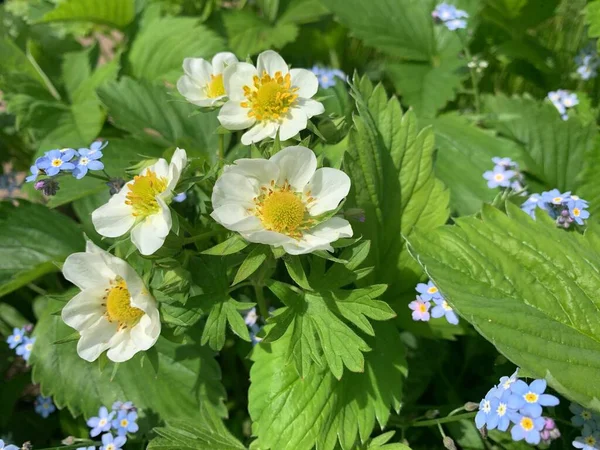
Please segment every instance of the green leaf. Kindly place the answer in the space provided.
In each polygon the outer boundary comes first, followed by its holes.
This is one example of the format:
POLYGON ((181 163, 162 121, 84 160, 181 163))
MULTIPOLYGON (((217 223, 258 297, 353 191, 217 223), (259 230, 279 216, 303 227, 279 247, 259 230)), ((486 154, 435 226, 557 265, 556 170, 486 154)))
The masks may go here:
POLYGON ((563 122, 555 107, 548 102, 541 103, 526 97, 509 98, 502 95, 493 97, 486 95, 484 104, 486 110, 492 117, 486 122, 502 135, 522 145, 532 162, 528 167, 529 172, 546 183, 547 189, 556 188, 562 191, 572 190, 574 194, 579 186, 579 177, 583 164, 585 155, 593 150, 597 133, 595 124, 584 125, 575 117, 563 122))
POLYGON ((403 382, 406 372, 406 364, 403 353, 403 345, 393 325, 389 323, 376 324, 375 338, 367 338, 367 343, 374 350, 366 355, 364 373, 348 373, 338 381, 329 370, 313 365, 304 377, 300 377, 292 365, 287 364, 287 349, 295 338, 289 331, 281 340, 271 344, 258 344, 252 354, 253 364, 250 374, 249 409, 253 424, 253 432, 258 438, 258 445, 261 449, 284 450, 311 450, 315 445, 322 450, 334 450, 338 440, 343 450, 356 449, 360 442, 366 442, 377 422, 383 427, 389 418, 390 408, 399 409, 403 382))
POLYGON ((66 0, 59 3, 55 9, 44 15, 41 22, 55 22, 76 21, 89 22, 112 26, 122 29, 132 22, 135 16, 135 0, 66 0))
POLYGON ((276 324, 265 337, 265 342, 272 342, 282 337, 288 329, 292 329, 292 338, 288 351, 288 361, 293 361, 295 369, 303 377, 313 363, 321 367, 328 366, 336 378, 341 379, 344 367, 353 372, 362 372, 364 368, 364 353, 371 350, 363 338, 346 323, 351 323, 367 335, 374 335, 373 327, 368 319, 382 321, 392 318, 396 315, 386 303, 376 300, 385 290, 385 285, 377 285, 362 289, 313 292, 298 292, 282 282, 270 280, 266 285, 287 306, 276 311, 268 323, 276 324))
POLYGON ((109 405, 116 400, 131 399, 140 410, 156 413, 163 419, 173 420, 178 418, 194 420, 202 420, 201 406, 211 410, 221 418, 227 414, 223 402, 225 391, 220 382, 220 370, 211 350, 193 343, 179 345, 160 337, 155 346, 158 355, 159 369, 157 374, 153 369, 141 367, 140 360, 143 356, 138 354, 128 361, 120 364, 112 380, 115 364, 108 362, 102 371, 97 363, 88 363, 77 355, 75 341, 54 346, 54 343, 70 335, 74 331, 62 322, 61 317, 50 314, 65 305, 51 299, 44 315, 35 328, 36 343, 31 358, 34 382, 41 384, 41 390, 44 395, 51 396, 59 408, 67 407, 73 415, 84 414, 85 418, 96 415, 100 405, 109 405))
POLYGON ((392 55, 417 61, 426 61, 435 53, 434 30, 434 24, 430 14, 433 8, 432 2, 420 0, 404 0, 369 2, 362 0, 323 0, 323 2, 355 36, 365 41, 366 44, 377 48, 392 55))
POLYGON ((466 119, 454 114, 447 114, 437 118, 433 123, 438 151, 435 168, 435 173, 450 189, 450 198, 452 209, 459 215, 467 215, 474 214, 480 210, 483 203, 492 203, 499 190, 488 188, 487 183, 483 176, 484 172, 493 168, 492 158, 497 156, 502 157, 509 157, 519 163, 521 170, 527 170, 530 160, 521 146, 510 140, 502 138, 469 123, 466 119))
POLYGON ((174 83, 183 73, 182 65, 184 58, 189 57, 202 58, 210 60, 214 54, 225 49, 225 45, 221 37, 205 26, 199 23, 199 19, 188 17, 165 17, 155 19, 145 23, 133 42, 129 55, 129 73, 136 78, 152 81, 159 80, 174 83))
POLYGON ((164 86, 157 84, 153 84, 143 80, 137 81, 124 76, 119 82, 107 83, 99 88, 98 95, 107 108, 116 126, 147 142, 168 147, 178 146, 186 149, 188 156, 215 158, 218 145, 218 135, 213 131, 218 127, 217 112, 204 112, 191 118, 190 116, 195 110, 194 106, 182 100, 174 100, 164 86))
POLYGON ((382 85, 373 87, 367 79, 356 80, 353 89, 358 111, 354 118, 354 125, 350 133, 349 150, 345 156, 345 166, 353 181, 353 186, 345 206, 359 208, 365 211, 365 222, 353 224, 355 235, 360 235, 371 241, 371 251, 365 263, 376 268, 364 282, 388 284, 389 288, 385 298, 397 301, 400 294, 407 293, 414 296, 414 287, 421 277, 421 270, 406 250, 404 239, 410 237, 414 229, 432 229, 445 223, 448 217, 449 192, 440 181, 435 178, 433 170, 433 152, 434 148, 433 131, 428 127, 419 132, 415 116, 412 110, 403 115, 398 100, 394 97, 388 99, 382 85))
POLYGON ((236 233, 226 240, 202 252, 202 254, 219 256, 223 256, 238 253, 249 245, 249 243, 243 239, 240 235, 236 233))
POLYGON ((210 311, 202 335, 201 345, 207 344, 213 349, 217 351, 222 349, 225 343, 227 324, 234 333, 244 340, 250 342, 250 338, 249 333, 243 318, 240 312, 251 308, 256 304, 247 302, 239 302, 227 295, 218 297, 213 294, 206 294, 202 296, 201 306, 206 311, 210 311))
POLYGON ((596 269, 600 264, 600 236, 596 227, 589 227, 585 236, 559 229, 550 221, 534 221, 516 206, 508 204, 508 216, 490 206, 485 205, 480 218, 471 217, 457 219, 455 226, 447 226, 411 237, 410 241, 413 252, 450 304, 505 356, 513 362, 538 378, 545 378, 551 386, 567 398, 600 411, 600 387, 589 381, 600 368, 600 319, 597 313, 600 305, 597 293, 600 288, 600 277, 596 269))
MULTIPOLYGON (((45 80, 36 66, 32 63, 32 59, 27 55, 9 38, 4 36, 0 38, 0 51, 3 61, 0 67, 0 75, 5 76, 18 73, 34 81, 39 85, 45 87, 45 80)), ((0 76, 0 85, 4 91, 11 90, 9 80, 3 80, 0 76)))
POLYGON ((264 50, 271 49, 280 49, 286 44, 294 41, 298 33, 298 26, 292 23, 285 22, 272 24, 257 16, 257 15, 245 10, 238 10, 228 12, 223 14, 223 20, 231 48, 238 56, 243 57, 256 54, 264 50))
POLYGON ((239 283, 252 275, 265 261, 270 253, 270 250, 268 246, 258 245, 251 251, 242 263, 235 276, 232 286, 239 283))
POLYGON ((461 87, 461 82, 465 74, 460 74, 458 69, 464 69, 465 61, 458 58, 454 55, 445 55, 436 64, 407 62, 399 63, 392 63, 386 66, 386 70, 396 89, 402 96, 403 103, 413 108, 419 118, 432 117, 449 102, 455 99, 457 90, 461 87))
POLYGON ((63 261, 69 255, 84 248, 83 236, 76 223, 67 217, 46 207, 21 200, 17 208, 10 202, 0 202, 0 297, 29 283, 47 273, 57 271, 58 267, 54 263, 63 261))
POLYGON ((600 37, 600 0, 595 0, 588 3, 585 10, 585 22, 589 25, 588 32, 589 38, 600 37))
POLYGON ((151 440, 147 448, 149 450, 244 450, 245 448, 227 429, 219 418, 212 418, 208 417, 201 421, 169 421, 166 427, 156 428, 153 431, 159 436, 151 440))
POLYGON ((410 450, 409 446, 399 443, 388 443, 389 440, 394 436, 395 432, 394 431, 390 431, 372 439, 367 443, 359 448, 362 450, 410 450))
POLYGON ((581 185, 578 191, 579 196, 583 198, 589 202, 589 209, 592 219, 597 220, 600 218, 600 184, 597 180, 598 173, 600 173, 600 156, 598 152, 598 138, 593 152, 587 154, 580 179, 581 185))

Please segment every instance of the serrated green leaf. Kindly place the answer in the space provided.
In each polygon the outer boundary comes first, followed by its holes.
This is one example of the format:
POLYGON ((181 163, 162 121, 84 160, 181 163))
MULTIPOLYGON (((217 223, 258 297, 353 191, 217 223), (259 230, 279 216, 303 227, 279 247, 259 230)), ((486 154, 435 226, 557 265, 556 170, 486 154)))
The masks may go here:
POLYGON ((399 443, 388 443, 389 440, 394 436, 395 432, 394 431, 390 431, 372 439, 367 443, 358 448, 361 450, 410 450, 409 446, 399 443))
POLYGON ((600 37, 600 0, 595 0, 588 3, 585 9, 585 22, 589 25, 588 32, 589 37, 600 37))
POLYGON ((202 334, 202 345, 208 344, 212 349, 217 351, 223 348, 225 341, 227 324, 233 332, 241 338, 249 342, 250 338, 248 330, 240 312, 252 308, 255 303, 245 303, 237 301, 227 295, 217 297, 211 294, 201 297, 204 301, 201 306, 206 311, 210 311, 202 334))
POLYGON ((450 189, 450 198, 452 209, 459 215, 465 215, 474 214, 479 211, 484 203, 491 203, 498 193, 498 189, 489 189, 483 176, 484 172, 494 167, 493 157, 509 157, 519 163, 520 169, 526 171, 530 161, 528 156, 520 145, 510 140, 502 138, 469 123, 466 119, 454 114, 448 114, 438 117, 433 123, 436 139, 436 146, 439 150, 436 157, 435 173, 450 189))
POLYGON ((213 133, 218 125, 217 111, 205 112, 190 119, 190 114, 196 109, 186 101, 172 98, 166 88, 159 84, 153 84, 143 80, 137 81, 124 76, 119 82, 113 82, 105 84, 98 89, 98 94, 101 100, 106 106, 115 125, 142 140, 166 147, 173 147, 178 146, 186 149, 188 157, 193 156, 215 159, 219 136, 213 133))
POLYGON ((201 419, 200 411, 201 405, 212 410, 220 417, 226 416, 226 410, 222 402, 226 394, 220 382, 220 370, 210 349, 195 344, 177 345, 160 337, 155 347, 158 354, 159 368, 158 375, 151 369, 142 368, 140 364, 141 354, 134 356, 131 360, 119 364, 119 368, 111 382, 115 364, 108 362, 102 372, 97 363, 88 363, 77 355, 75 341, 59 345, 52 344, 70 335, 73 330, 62 322, 60 317, 48 313, 65 305, 51 299, 44 315, 36 325, 34 333, 36 341, 31 358, 33 369, 33 379, 40 384, 42 393, 47 396, 52 396, 54 402, 61 408, 66 407, 75 416, 83 413, 86 418, 96 415, 99 407, 124 398, 131 399, 139 409, 156 413, 163 419, 191 418, 201 419))
POLYGON ((435 178, 433 170, 433 155, 434 145, 432 128, 426 128, 419 133, 414 113, 410 110, 404 115, 396 97, 389 100, 381 84, 375 87, 366 79, 355 79, 353 93, 358 111, 354 118, 354 126, 350 133, 349 150, 345 156, 345 166, 353 181, 353 185, 346 206, 364 209, 366 221, 353 224, 354 232, 371 241, 371 251, 365 263, 376 268, 364 281, 370 283, 386 283, 389 287, 385 298, 396 301, 404 292, 413 295, 414 287, 420 278, 421 270, 405 249, 404 238, 410 237, 414 229, 431 229, 445 223, 448 217, 449 193, 441 182, 435 178))
POLYGON ((390 323, 376 324, 376 338, 368 338, 368 343, 374 350, 366 355, 365 373, 347 373, 339 382, 329 370, 313 365, 302 379, 291 365, 287 364, 287 349, 295 338, 291 332, 273 344, 258 344, 251 357, 255 362, 251 370, 251 385, 249 395, 249 409, 253 422, 253 432, 257 436, 260 448, 266 450, 310 450, 316 445, 321 450, 333 450, 339 442, 343 450, 355 449, 361 441, 366 442, 377 421, 381 426, 385 425, 390 415, 389 408, 399 409, 403 380, 407 370, 398 333, 390 323))
POLYGON ((40 22, 61 22, 76 21, 89 22, 113 26, 119 28, 125 28, 128 24, 132 22, 135 16, 135 0, 66 0, 55 6, 57 7, 45 15, 40 22))
POLYGON ((550 386, 573 401, 600 410, 600 388, 589 381, 600 368, 600 321, 597 314, 600 304, 597 294, 600 284, 600 278, 596 269, 600 264, 600 241, 596 229, 589 229, 585 236, 559 229, 554 224, 535 222, 515 205, 507 204, 508 216, 490 206, 484 206, 481 218, 470 217, 458 219, 455 226, 447 226, 410 238, 413 252, 450 304, 506 357, 538 378, 545 378, 550 386))
POLYGON ((169 421, 166 427, 156 428, 154 430, 158 436, 151 440, 147 448, 149 450, 244 450, 245 448, 227 429, 219 418, 208 417, 206 413, 203 421, 169 421))
POLYGON ((289 255, 284 258, 285 265, 289 275, 300 287, 306 290, 312 290, 303 267, 301 258, 298 256, 289 255))
POLYGON ((21 200, 16 208, 11 202, 0 202, 0 297, 31 282, 45 274, 60 270, 54 263, 62 261, 69 255, 84 248, 83 236, 76 223, 67 217, 40 205, 21 200))
POLYGON ((485 109, 492 115, 486 122, 501 134, 522 145, 526 153, 530 156, 532 162, 527 169, 539 179, 544 181, 548 189, 556 188, 562 191, 576 191, 579 186, 579 178, 585 155, 593 150, 597 133, 595 124, 584 125, 575 117, 564 122, 554 106, 547 102, 542 103, 526 97, 509 98, 502 95, 485 97, 485 109))
POLYGON ((222 39, 213 31, 200 23, 198 19, 189 17, 164 17, 146 22, 133 42, 129 54, 129 73, 136 78, 152 81, 159 80, 174 83, 183 73, 182 65, 184 58, 191 57, 210 60, 216 53, 225 49, 225 45, 222 39))
POLYGON ((241 282, 249 277, 266 261, 267 257, 270 253, 269 246, 258 245, 251 251, 242 263, 235 276, 232 286, 241 282))

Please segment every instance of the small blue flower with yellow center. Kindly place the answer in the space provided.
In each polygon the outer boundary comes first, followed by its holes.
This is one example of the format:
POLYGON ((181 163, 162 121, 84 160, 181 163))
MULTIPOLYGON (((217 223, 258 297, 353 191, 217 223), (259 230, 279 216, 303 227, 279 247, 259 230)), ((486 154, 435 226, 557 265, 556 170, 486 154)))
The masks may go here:
POLYGON ((49 176, 56 176, 60 171, 73 170, 76 166, 70 162, 76 152, 72 149, 65 149, 61 150, 52 150, 46 153, 38 162, 36 160, 36 166, 41 169, 49 176))
POLYGON ((505 187, 509 187, 511 183, 511 179, 516 175, 516 172, 512 170, 506 170, 504 166, 496 165, 492 171, 488 171, 484 172, 483 177, 487 180, 487 184, 489 188, 505 187))
POLYGON ((584 428, 583 435, 576 438, 572 443, 573 447, 582 450, 596 450, 600 449, 600 432, 596 431, 586 430, 584 428))
POLYGON ((26 361, 28 361, 30 357, 35 341, 35 338, 24 337, 23 340, 22 344, 17 347, 16 348, 16 354, 20 356, 26 361))
POLYGON ((497 399, 497 389, 498 388, 494 387, 489 390, 485 396, 481 401, 479 405, 479 410, 475 417, 475 423, 478 429, 483 428, 487 423, 489 419, 493 414, 493 409, 492 400, 497 399))
POLYGON ((120 450, 124 446, 127 441, 126 437, 122 436, 113 437, 112 433, 107 433, 103 435, 101 439, 103 444, 100 448, 100 450, 120 450))
POLYGON ((124 411, 135 410, 135 408, 133 404, 133 402, 129 401, 123 402, 119 401, 115 401, 112 406, 112 410, 116 412, 120 410, 124 411))
POLYGON ((87 421, 87 425, 93 429, 90 432, 90 436, 95 437, 101 434, 101 433, 109 431, 111 428, 111 422, 114 416, 114 412, 109 413, 106 407, 102 406, 99 410, 98 417, 92 417, 87 421))
POLYGON ((120 436, 124 436, 128 433, 134 433, 138 431, 139 427, 136 422, 138 416, 135 411, 126 411, 122 410, 118 412, 117 417, 112 421, 112 425, 115 430, 117 430, 117 434, 120 436))
POLYGON ((499 395, 503 395, 505 392, 512 393, 512 386, 518 379, 518 368, 510 377, 506 376, 501 377, 497 386, 499 395))
POLYGON ((584 220, 590 218, 590 213, 585 209, 588 205, 586 201, 578 198, 574 200, 572 196, 567 202, 568 212, 569 210, 569 215, 577 224, 582 225, 584 224, 584 220))
POLYGON ((8 337, 6 342, 8 343, 10 349, 14 349, 18 346, 22 344, 25 336, 25 330, 24 328, 18 329, 20 328, 14 328, 13 330, 13 334, 12 334, 8 337))
POLYGON ((344 80, 346 79, 346 75, 342 71, 338 69, 319 67, 315 65, 311 70, 317 77, 320 88, 326 89, 335 86, 337 78, 344 80))
POLYGON ((432 17, 437 21, 443 23, 449 30, 454 31, 458 29, 464 29, 468 26, 466 20, 469 16, 468 13, 462 10, 458 10, 455 6, 445 3, 441 3, 436 7, 432 13, 432 17))
POLYGON ((508 400, 510 408, 518 410, 523 414, 530 417, 540 417, 542 414, 542 406, 555 406, 559 404, 559 399, 552 395, 544 393, 546 389, 547 385, 546 381, 542 379, 536 379, 529 385, 521 380, 516 381, 511 388, 512 393, 508 400))
POLYGON ((44 418, 47 418, 51 414, 56 411, 56 408, 52 401, 51 397, 45 397, 40 395, 36 398, 35 405, 35 412, 44 418))
POLYGON ((435 285, 430 279, 427 284, 423 283, 417 283, 416 290, 420 295, 421 300, 425 301, 438 300, 442 300, 443 298, 437 287, 435 285))
POLYGON ((545 425, 545 419, 542 417, 534 417, 523 415, 513 411, 509 412, 510 420, 515 424, 511 430, 511 436, 514 441, 518 441, 525 440, 528 444, 536 445, 540 443, 541 439, 541 432, 545 425))
POLYGON ((85 149, 80 149, 78 158, 75 162, 76 165, 72 173, 76 179, 81 179, 87 174, 88 170, 100 170, 104 169, 104 165, 99 159, 103 156, 100 151, 96 151, 85 149))
POLYGON ((451 306, 447 302, 444 298, 440 299, 435 298, 433 299, 435 306, 431 310, 431 317, 438 318, 445 317, 447 321, 451 324, 456 325, 459 323, 459 319, 451 306))
POLYGON ((570 403, 569 410, 575 415, 570 419, 574 426, 581 427, 585 427, 594 431, 600 429, 600 416, 588 409, 581 406, 581 405, 574 403, 570 403))
POLYGON ((88 447, 80 447, 75 450, 95 450, 95 447, 94 446, 90 446, 88 447))

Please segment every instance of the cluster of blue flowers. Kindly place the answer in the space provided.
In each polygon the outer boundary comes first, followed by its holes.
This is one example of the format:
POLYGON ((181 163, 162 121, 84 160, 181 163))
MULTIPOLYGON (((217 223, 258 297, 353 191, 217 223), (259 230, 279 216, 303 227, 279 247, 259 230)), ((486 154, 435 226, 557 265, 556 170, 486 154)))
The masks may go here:
POLYGON ((600 64, 600 59, 599 59, 595 49, 597 44, 593 43, 585 47, 574 60, 578 67, 577 72, 582 80, 588 80, 597 77, 597 69, 600 64))
POLYGON ((526 212, 535 220, 536 208, 539 208, 545 211, 554 219, 556 219, 557 225, 564 228, 569 228, 574 221, 579 225, 584 225, 584 220, 589 218, 590 214, 587 210, 588 206, 588 202, 569 192, 561 193, 557 188, 553 190, 532 195, 521 205, 521 209, 526 212))
POLYGON ((467 12, 458 9, 453 5, 445 3, 441 3, 436 7, 432 13, 432 17, 438 22, 443 23, 449 30, 453 31, 459 29, 464 29, 468 26, 466 20, 469 16, 467 12))
POLYGON ((8 337, 6 342, 8 343, 10 349, 15 349, 15 353, 20 356, 26 361, 28 361, 30 357, 33 346, 35 342, 35 338, 27 336, 27 333, 31 331, 32 327, 31 325, 21 328, 14 328, 12 334, 8 337))
POLYGON ((56 149, 48 151, 41 157, 37 158, 34 164, 30 167, 31 175, 26 178, 26 182, 35 182, 34 186, 36 190, 42 191, 47 196, 55 195, 59 188, 58 183, 55 178, 70 172, 76 179, 81 179, 91 170, 95 171, 104 169, 104 165, 100 160, 103 155, 101 150, 107 146, 108 142, 97 141, 91 144, 89 148, 81 148, 77 150, 70 148, 56 149), (48 177, 37 181, 39 176, 44 176, 48 177))
POLYGON ((346 77, 345 73, 338 69, 321 67, 314 65, 311 70, 316 76, 318 80, 319 86, 324 89, 332 87, 336 84, 336 77, 344 81, 346 77))
MULTIPOLYGON (((138 416, 137 411, 132 402, 115 402, 112 406, 110 413, 105 406, 100 407, 97 417, 93 417, 88 420, 87 424, 91 429, 90 436, 95 437, 103 433, 101 439, 103 444, 99 450, 120 450, 127 441, 126 437, 128 433, 134 434, 140 429, 136 422, 138 416), (115 432, 117 436, 114 436, 111 430, 115 432)), ((90 450, 95 447, 81 447, 76 450, 90 450)))
POLYGON ((559 405, 559 398, 545 393, 547 385, 545 380, 538 379, 529 384, 519 379, 517 370, 513 375, 502 377, 499 384, 491 388, 479 404, 479 410, 475 418, 475 423, 478 429, 486 428, 488 430, 498 429, 500 431, 507 431, 512 423, 511 434, 513 441, 525 440, 529 444, 538 445, 543 439, 546 443, 561 436, 553 420, 542 417, 543 407, 559 405))
POLYGON ((443 297, 434 283, 430 280, 427 284, 423 283, 417 284, 416 291, 420 294, 416 296, 416 300, 412 301, 408 306, 413 311, 412 315, 413 321, 429 321, 431 317, 436 318, 445 317, 450 324, 457 325, 459 322, 459 318, 443 297), (435 305, 431 309, 431 301, 435 305))
POLYGON ((600 415, 597 414, 575 403, 571 403, 569 409, 575 415, 571 418, 571 422, 577 427, 581 427, 581 435, 576 438, 572 444, 574 448, 585 450, 596 450, 600 449, 600 415))
POLYGON ((482 176, 488 181, 487 184, 489 188, 495 188, 499 187, 504 188, 510 188, 517 192, 522 192, 524 188, 524 178, 521 172, 520 172, 518 164, 508 157, 493 157, 492 160, 495 165, 492 171, 486 171, 482 176))
POLYGON ((568 110, 575 107, 579 102, 577 95, 566 90, 558 90, 556 91, 552 91, 548 93, 548 98, 558 111, 564 121, 568 119, 568 110))
POLYGON ((244 313, 244 321, 248 328, 249 328, 249 332, 251 340, 253 346, 260 342, 262 339, 257 336, 262 328, 258 323, 259 316, 258 315, 255 307, 254 307, 244 313))
POLYGON ((45 397, 42 395, 38 395, 34 403, 35 407, 35 412, 44 418, 48 418, 50 414, 54 413, 56 411, 56 407, 53 403, 52 399, 49 397, 45 397))

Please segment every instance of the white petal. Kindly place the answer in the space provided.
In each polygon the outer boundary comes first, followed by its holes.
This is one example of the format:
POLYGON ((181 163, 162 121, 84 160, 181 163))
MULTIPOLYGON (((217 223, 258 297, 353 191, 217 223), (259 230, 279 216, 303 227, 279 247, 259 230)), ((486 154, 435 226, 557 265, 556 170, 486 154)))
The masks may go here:
POLYGON ((89 362, 95 361, 100 355, 102 353, 109 348, 110 341, 116 334, 118 325, 116 322, 112 323, 103 318, 92 327, 82 333, 77 346, 77 354, 83 359, 89 362))
POLYGON ((283 121, 279 130, 280 138, 282 141, 287 140, 293 137, 301 131, 307 128, 307 124, 308 120, 306 113, 300 108, 294 107, 289 110, 283 121))
POLYGON ((250 145, 253 143, 259 142, 268 137, 274 138, 276 134, 279 127, 278 124, 271 122, 260 122, 244 134, 241 139, 242 144, 246 145, 250 145))
POLYGON ((246 233, 259 230, 264 229, 260 220, 252 214, 244 207, 238 204, 227 204, 216 209, 211 213, 211 217, 217 222, 226 228, 237 232, 246 233))
POLYGON ((109 349, 107 353, 107 358, 114 362, 123 362, 132 358, 135 354, 141 350, 135 343, 131 336, 131 329, 126 329, 120 331, 114 335, 109 344, 109 349))
POLYGON ((169 182, 168 185, 167 190, 173 190, 176 186, 184 169, 187 164, 187 155, 184 149, 177 148, 173 155, 169 168, 168 178, 169 182))
POLYGON ((223 127, 229 130, 241 130, 249 128, 256 122, 254 118, 248 116, 249 108, 244 108, 240 105, 240 101, 235 101, 231 100, 224 104, 218 114, 219 121, 223 127))
POLYGON ((104 296, 109 285, 108 281, 104 287, 99 287, 83 290, 69 301, 63 308, 61 315, 63 321, 69 326, 79 331, 85 331, 101 319, 107 309, 102 305, 104 302, 104 296))
POLYGON ((227 67, 237 63, 238 61, 237 57, 233 53, 229 52, 219 52, 213 57, 212 62, 212 74, 217 75, 223 73, 224 69, 227 67))
POLYGON ((311 202, 308 207, 309 212, 313 217, 335 209, 348 194, 351 184, 350 178, 341 170, 326 167, 317 170, 310 181, 305 188, 304 193, 315 199, 315 201, 311 202))
POLYGON ((200 86, 204 86, 211 81, 211 76, 210 76, 213 72, 213 68, 211 64, 207 61, 202 58, 185 58, 183 64, 183 68, 185 73, 194 81, 200 86))
POLYGON ((163 200, 157 197, 160 208, 160 212, 147 217, 133 228, 131 234, 131 241, 138 249, 142 255, 151 255, 161 248, 171 228, 172 224, 171 214, 169 209, 166 205, 163 200))
POLYGON ((217 181, 214 186, 211 198, 213 209, 215 209, 226 204, 238 204, 247 208, 254 207, 254 199, 259 193, 260 186, 256 180, 236 173, 225 172, 217 181))
POLYGON ((74 284, 82 290, 90 288, 103 288, 111 282, 109 281, 116 277, 115 273, 109 268, 100 254, 94 254, 81 252, 69 255, 65 261, 63 268, 63 276, 69 281, 74 284))
POLYGON ((312 97, 317 93, 318 89, 318 80, 315 74, 309 70, 303 69, 290 69, 291 81, 291 86, 298 89, 297 93, 300 97, 308 99, 312 97))
POLYGON ((315 100, 302 98, 299 98, 296 103, 294 107, 302 109, 308 118, 318 115, 322 114, 325 110, 323 104, 315 100))
POLYGON ((275 182, 278 178, 279 174, 279 169, 277 165, 271 161, 259 158, 253 159, 242 158, 235 161, 233 165, 229 165, 224 168, 224 173, 234 173, 257 180, 259 186, 271 185, 271 181, 275 182))
POLYGON ((241 62, 230 66, 225 69, 223 73, 223 80, 225 89, 230 100, 239 101, 243 101, 246 99, 244 93, 243 86, 253 86, 253 77, 257 75, 257 70, 253 65, 241 62))
POLYGON ((288 243, 294 242, 294 239, 286 235, 272 231, 264 230, 247 234, 243 234, 243 237, 250 242, 265 244, 270 245, 279 246, 288 243))
POLYGON ((117 237, 121 236, 129 231, 135 222, 135 218, 131 206, 125 203, 126 195, 129 190, 128 186, 133 182, 129 182, 122 188, 120 192, 112 196, 110 200, 105 204, 92 212, 92 221, 97 232, 101 235, 107 237, 117 237))
POLYGON ((135 326, 131 330, 131 337, 136 347, 142 350, 147 350, 155 344, 160 334, 161 326, 158 310, 156 308, 148 314, 145 314, 135 326))
POLYGON ((184 76, 180 77, 177 83, 177 88, 180 94, 186 98, 190 102, 195 104, 199 104, 208 100, 212 100, 207 97, 205 89, 200 85, 195 82, 187 75, 182 75, 184 76))
POLYGON ((333 249, 330 244, 341 238, 350 237, 353 235, 353 231, 348 221, 338 217, 334 217, 313 228, 304 234, 300 240, 297 240, 292 243, 283 245, 284 250, 288 253, 294 255, 310 253, 317 250, 323 250, 332 251, 333 249))
POLYGON ((258 56, 257 61, 257 70, 259 75, 262 76, 265 72, 272 76, 277 72, 281 72, 282 75, 286 75, 289 71, 288 66, 282 57, 276 52, 272 50, 268 50, 263 52, 258 56))
POLYGON ((313 151, 305 147, 299 146, 291 146, 283 149, 269 159, 278 165, 280 170, 279 178, 277 184, 281 186, 286 180, 296 192, 301 192, 314 174, 317 166, 317 160, 313 151))
POLYGON ((169 174, 169 165, 164 158, 160 158, 157 162, 149 166, 142 171, 140 175, 146 175, 150 171, 154 172, 157 175, 155 176, 167 179, 169 174))

